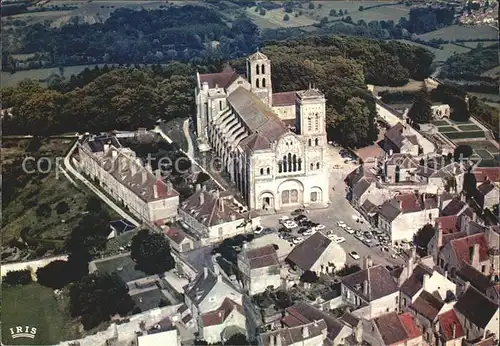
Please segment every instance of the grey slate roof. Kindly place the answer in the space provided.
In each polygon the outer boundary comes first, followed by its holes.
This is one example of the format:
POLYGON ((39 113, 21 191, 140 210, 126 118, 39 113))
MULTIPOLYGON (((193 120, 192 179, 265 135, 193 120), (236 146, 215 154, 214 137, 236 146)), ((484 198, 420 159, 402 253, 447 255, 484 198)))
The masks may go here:
POLYGON ((403 283, 401 287, 401 291, 410 297, 413 297, 423 286, 423 278, 426 273, 432 276, 433 270, 427 267, 422 264, 418 264, 414 269, 410 277, 403 283))
POLYGON ((316 321, 323 320, 326 322, 328 335, 329 339, 331 340, 335 339, 342 329, 343 325, 329 314, 314 307, 303 302, 300 302, 286 309, 292 314, 296 313, 310 321, 316 321))
POLYGON ((492 183, 488 181, 483 183, 477 187, 477 189, 481 195, 485 196, 486 195, 496 187, 492 183))
POLYGON ((401 212, 398 207, 394 205, 391 201, 385 201, 380 207, 378 213, 384 217, 388 222, 392 222, 394 220, 401 214, 401 212))
POLYGON ((457 276, 461 278, 462 280, 467 281, 474 287, 480 291, 485 294, 487 289, 495 285, 495 283, 493 282, 486 276, 469 264, 464 262, 463 261, 462 266, 458 272, 457 271, 457 276))
POLYGON ((398 287, 394 279, 386 268, 380 265, 378 265, 357 272, 344 277, 341 279, 343 284, 347 286, 352 290, 356 292, 356 294, 364 298, 365 300, 370 302, 396 292, 398 291, 398 287), (368 295, 363 295, 363 285, 366 279, 368 283, 368 295))
POLYGON ((367 191, 370 186, 372 182, 371 182, 364 178, 363 178, 354 186, 353 190, 353 194, 359 198, 360 197, 367 191))
POLYGON ((318 259, 328 247, 332 242, 330 239, 325 236, 320 232, 317 232, 311 236, 295 247, 290 253, 285 260, 292 262, 300 268, 305 271, 310 269, 315 264, 318 259))
MULTIPOLYGON (((190 299, 193 303, 197 305, 204 300, 204 299, 210 292, 216 284, 218 279, 217 275, 210 270, 206 270, 207 274, 205 278, 205 272, 201 272, 195 279, 191 285, 186 288, 186 294, 190 299)), ((230 287, 234 288, 231 282, 226 279, 225 276, 222 276, 222 281, 230 287)))
POLYGON ((484 328, 489 322, 499 308, 497 304, 481 293, 475 288, 470 286, 465 293, 460 296, 454 307, 454 309, 466 317, 470 321, 480 328, 484 328))

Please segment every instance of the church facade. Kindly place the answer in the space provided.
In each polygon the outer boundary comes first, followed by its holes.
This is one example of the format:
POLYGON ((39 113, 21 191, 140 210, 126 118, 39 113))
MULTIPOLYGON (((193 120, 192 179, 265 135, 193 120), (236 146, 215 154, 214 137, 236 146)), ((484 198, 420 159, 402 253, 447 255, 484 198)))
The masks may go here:
POLYGON ((329 202, 329 175, 327 169, 325 115, 326 101, 323 93, 313 88, 293 92, 273 93, 271 81, 271 62, 262 52, 257 52, 247 58, 247 79, 239 75, 232 68, 226 68, 222 73, 206 74, 197 74, 197 86, 195 90, 196 110, 195 126, 200 147, 209 147, 222 162, 222 167, 241 193, 252 210, 281 210, 302 207, 326 207, 329 202))

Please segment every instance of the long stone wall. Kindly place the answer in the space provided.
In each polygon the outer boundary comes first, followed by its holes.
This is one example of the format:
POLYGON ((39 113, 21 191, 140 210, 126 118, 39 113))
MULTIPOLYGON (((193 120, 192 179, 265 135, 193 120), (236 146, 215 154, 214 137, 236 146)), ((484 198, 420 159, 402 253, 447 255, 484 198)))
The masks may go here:
POLYGON ((2 264, 0 268, 1 270, 1 277, 3 277, 10 271, 15 271, 28 269, 35 272, 39 267, 43 267, 52 262, 52 261, 61 260, 65 261, 69 257, 66 255, 58 256, 23 262, 18 262, 6 264, 2 264))

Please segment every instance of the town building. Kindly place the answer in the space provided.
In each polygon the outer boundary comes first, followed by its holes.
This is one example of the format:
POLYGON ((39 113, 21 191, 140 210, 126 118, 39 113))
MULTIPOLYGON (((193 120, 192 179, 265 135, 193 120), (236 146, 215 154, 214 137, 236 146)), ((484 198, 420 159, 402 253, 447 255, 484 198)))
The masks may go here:
POLYGON ((163 232, 168 238, 170 242, 170 246, 175 250, 180 253, 189 251, 195 249, 198 242, 198 240, 185 232, 181 229, 177 227, 168 227, 167 225, 167 229, 163 232))
POLYGON ((432 106, 431 104, 431 108, 433 119, 434 119, 438 120, 446 118, 450 118, 451 110, 449 105, 447 104, 433 104, 432 106))
POLYGON ((391 156, 395 153, 408 154, 415 156, 418 156, 422 150, 419 145, 416 134, 411 131, 411 127, 407 124, 398 123, 387 130, 384 136, 384 141, 382 146, 387 153, 391 156))
POLYGON ((208 191, 204 186, 196 185, 196 192, 179 205, 179 217, 201 240, 201 246, 217 243, 234 236, 240 234, 248 233, 254 230, 260 223, 260 217, 249 211, 243 206, 230 194, 218 190, 208 191))
POLYGON ((499 189, 496 185, 489 181, 486 181, 477 186, 477 192, 475 198, 476 202, 478 203, 481 208, 487 208, 492 209, 494 205, 499 204, 499 189))
POLYGON ((397 345, 420 346, 425 345, 420 331, 412 315, 408 313, 399 314, 396 312, 390 312, 373 319, 367 320, 363 320, 363 340, 370 345, 381 345, 390 346, 397 345))
POLYGON ((305 90, 283 93, 273 93, 271 78, 271 62, 262 52, 257 52, 247 58, 247 78, 240 76, 230 68, 226 68, 222 73, 196 75, 197 84, 195 92, 196 108, 195 126, 200 149, 211 148, 216 156, 222 160, 222 167, 241 193, 250 209, 273 211, 303 206, 312 207, 324 207, 328 205, 329 179, 328 179, 326 147, 327 143, 325 122, 326 102, 323 92, 311 87, 305 90))
POLYGON ((179 194, 173 187, 171 182, 163 180, 161 176, 153 174, 150 167, 144 167, 141 160, 137 158, 135 152, 128 148, 122 147, 118 140, 113 136, 108 135, 96 136, 88 134, 82 137, 78 143, 79 162, 81 169, 107 193, 119 203, 123 204, 132 214, 140 220, 152 224, 162 225, 167 222, 176 220, 179 201, 179 194))
POLYGON ((464 329, 461 324, 459 320, 455 311, 452 309, 439 315, 438 318, 436 338, 436 345, 443 346, 462 346, 465 335, 464 329))
POLYGON ((173 326, 171 321, 168 318, 161 321, 152 327, 137 336, 137 346, 161 346, 165 345, 174 346, 181 346, 181 339, 179 335, 179 331, 173 326))
POLYGON ((218 271, 214 272, 205 267, 203 272, 198 275, 185 289, 185 304, 191 312, 191 317, 197 327, 200 338, 210 343, 214 343, 226 340, 236 333, 240 333, 246 335, 246 318, 244 312, 242 300, 242 294, 235 288, 233 284, 218 271))
POLYGON ((301 274, 307 271, 312 271, 317 274, 324 273, 332 273, 336 269, 340 269, 344 267, 346 262, 346 254, 342 247, 330 239, 320 232, 317 232, 294 247, 285 260, 285 262, 289 264, 301 274))
POLYGON ((342 295, 347 303, 357 308, 351 313, 358 318, 372 319, 392 311, 399 311, 399 289, 397 283, 389 271, 384 267, 380 265, 373 266, 371 258, 364 258, 364 269, 349 275, 342 277, 342 295))
POLYGON ((270 287, 277 288, 281 287, 280 265, 276 251, 272 244, 267 245, 262 247, 249 249, 245 243, 244 245, 244 249, 238 256, 238 268, 241 274, 241 280, 246 291, 251 295, 263 292, 270 287))

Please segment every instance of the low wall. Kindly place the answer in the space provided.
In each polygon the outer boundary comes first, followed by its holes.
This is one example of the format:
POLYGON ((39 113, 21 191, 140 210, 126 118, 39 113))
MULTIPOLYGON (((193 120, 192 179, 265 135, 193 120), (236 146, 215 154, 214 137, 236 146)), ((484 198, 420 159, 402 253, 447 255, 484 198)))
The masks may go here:
POLYGON ((10 271, 15 271, 28 269, 36 272, 39 267, 43 267, 52 262, 58 260, 63 260, 64 261, 68 259, 68 255, 60 255, 62 256, 57 256, 35 260, 23 262, 19 262, 4 264, 2 264, 0 268, 1 270, 1 277, 3 277, 10 271))

